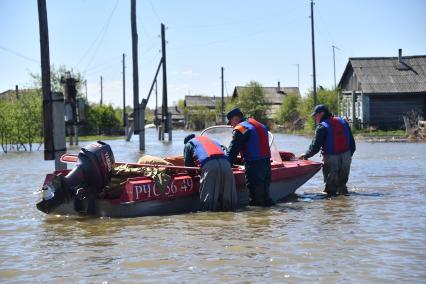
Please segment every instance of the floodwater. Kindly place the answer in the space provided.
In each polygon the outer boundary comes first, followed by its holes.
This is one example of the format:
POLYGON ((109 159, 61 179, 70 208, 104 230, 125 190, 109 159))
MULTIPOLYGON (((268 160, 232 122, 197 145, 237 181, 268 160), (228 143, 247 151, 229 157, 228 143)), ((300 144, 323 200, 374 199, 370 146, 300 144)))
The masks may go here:
MULTIPOLYGON (((36 210, 37 195, 33 194, 42 184, 45 174, 53 170, 53 161, 43 161, 43 152, 0 153, 0 282, 15 283, 51 282, 106 283, 128 282, 149 283, 223 283, 426 283, 426 277, 426 144, 384 143, 357 143, 358 149, 354 156, 349 186, 351 194, 333 199, 322 199, 322 173, 318 174, 299 189, 297 199, 266 209, 252 207, 236 213, 201 213, 121 219, 48 216, 36 210)), ((189 133, 175 130, 173 143, 159 143, 154 129, 147 129, 147 153, 162 156, 180 154, 183 148, 182 139, 189 133)), ((135 136, 131 142, 109 141, 118 161, 136 161, 138 157, 138 141, 135 136)), ((276 135, 277 148, 302 153, 311 140, 298 136, 276 135)), ((69 152, 77 152, 78 148, 72 147, 69 152)))

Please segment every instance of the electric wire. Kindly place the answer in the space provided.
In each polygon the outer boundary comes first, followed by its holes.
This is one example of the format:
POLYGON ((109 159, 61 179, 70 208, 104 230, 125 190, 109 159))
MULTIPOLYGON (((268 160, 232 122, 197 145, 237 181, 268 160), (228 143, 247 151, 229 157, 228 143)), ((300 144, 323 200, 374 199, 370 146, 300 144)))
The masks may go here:
POLYGON ((5 47, 0 45, 0 49, 1 49, 12 54, 14 54, 14 55, 27 60, 35 63, 40 63, 40 61, 34 59, 17 52, 5 47))
POLYGON ((153 13, 159 21, 161 24, 162 22, 162 21, 159 16, 151 1, 152 0, 148 0, 149 3, 152 9, 153 13))
POLYGON ((196 44, 185 46, 176 47, 172 47, 169 49, 175 50, 179 50, 191 48, 196 47, 208 46, 218 44, 225 42, 228 42, 237 39, 245 38, 254 36, 255 35, 261 34, 282 28, 284 26, 286 26, 302 20, 305 20, 304 17, 299 17, 290 21, 271 27, 263 29, 253 32, 245 34, 229 37, 209 42, 196 44))
POLYGON ((79 65, 86 57, 88 55, 93 51, 92 55, 88 62, 86 66, 85 71, 89 68, 95 57, 104 39, 110 24, 115 11, 118 5, 119 1, 120 0, 117 0, 106 22, 98 34, 95 39, 78 62, 77 65, 79 65))
POLYGON ((275 18, 278 16, 286 14, 289 12, 293 12, 295 11, 302 10, 302 8, 296 8, 294 9, 284 10, 276 13, 270 14, 264 16, 235 20, 226 22, 209 24, 199 25, 176 26, 170 26, 169 29, 196 29, 209 28, 225 26, 234 26, 237 24, 241 24, 249 22, 251 23, 255 21, 259 21, 267 19, 270 20, 271 18, 275 18))

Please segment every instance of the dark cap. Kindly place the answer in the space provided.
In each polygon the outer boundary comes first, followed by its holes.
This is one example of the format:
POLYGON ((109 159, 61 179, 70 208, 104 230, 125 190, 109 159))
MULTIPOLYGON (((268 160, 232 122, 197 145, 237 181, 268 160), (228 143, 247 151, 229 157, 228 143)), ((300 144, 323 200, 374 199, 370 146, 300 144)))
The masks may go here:
POLYGON ((313 116, 314 116, 319 113, 323 112, 328 115, 329 111, 326 105, 321 104, 316 106, 315 105, 314 112, 310 115, 313 116))
POLYGON ((190 140, 196 137, 195 134, 191 134, 187 136, 184 138, 184 144, 188 143, 190 140))
POLYGON ((230 125, 230 122, 231 118, 237 115, 242 117, 244 116, 240 109, 239 108, 235 108, 233 109, 227 113, 226 118, 227 116, 228 122, 227 124, 230 125))

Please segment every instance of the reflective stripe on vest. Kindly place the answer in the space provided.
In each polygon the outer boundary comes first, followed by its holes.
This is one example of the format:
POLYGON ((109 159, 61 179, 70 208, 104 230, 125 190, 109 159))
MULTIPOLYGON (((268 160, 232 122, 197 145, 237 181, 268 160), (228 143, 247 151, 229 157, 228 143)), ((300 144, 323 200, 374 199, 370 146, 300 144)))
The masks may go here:
POLYGON ((198 136, 190 140, 194 146, 194 155, 197 160, 198 160, 199 164, 204 165, 209 159, 214 158, 226 158, 225 154, 221 147, 219 143, 205 136, 198 136))
POLYGON ((271 157, 269 145, 269 141, 268 132, 265 126, 254 119, 250 118, 242 122, 233 129, 241 131, 239 127, 243 127, 250 132, 249 137, 248 143, 244 146, 241 152, 242 157, 247 161, 259 160, 265 158, 269 158, 271 157))
POLYGON ((327 128, 327 133, 326 142, 323 148, 323 152, 330 155, 343 153, 349 150, 349 137, 350 133, 349 127, 346 121, 339 117, 333 117, 324 121, 320 123, 327 128))

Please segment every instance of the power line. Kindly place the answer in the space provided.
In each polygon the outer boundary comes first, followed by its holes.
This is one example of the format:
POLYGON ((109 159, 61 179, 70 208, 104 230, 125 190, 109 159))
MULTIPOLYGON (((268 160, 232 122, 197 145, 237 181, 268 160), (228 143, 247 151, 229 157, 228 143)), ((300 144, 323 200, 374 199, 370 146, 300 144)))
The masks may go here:
POLYGON ((225 90, 226 90, 227 97, 229 97, 229 93, 227 89, 227 81, 224 81, 225 90))
POLYGON ((285 10, 275 13, 269 14, 264 16, 249 18, 242 19, 231 21, 219 23, 200 25, 194 25, 170 27, 170 29, 190 29, 207 28, 225 26, 229 26, 241 23, 251 22, 255 21, 259 21, 267 19, 275 19, 277 15, 278 16, 291 12, 299 10, 301 10, 301 8, 297 8, 293 9, 285 10))
POLYGON ((89 47, 78 62, 77 65, 79 65, 86 57, 91 52, 92 48, 96 45, 95 49, 93 50, 93 54, 86 67, 86 71, 90 65, 94 58, 105 36, 111 21, 114 13, 118 5, 119 1, 120 0, 117 0, 106 22, 101 29, 95 39, 91 44, 89 47))
POLYGON ((109 64, 118 60, 118 58, 121 58, 121 55, 117 56, 115 56, 112 58, 102 63, 97 65, 97 66, 92 67, 84 71, 89 71, 90 74, 94 69, 97 69, 105 65, 109 64))
POLYGON ((94 68, 92 71, 85 73, 86 76, 97 73, 100 73, 102 71, 107 70, 115 66, 120 63, 121 63, 121 60, 117 60, 114 62, 110 62, 110 64, 106 65, 105 65, 102 67, 94 68))
POLYGON ((3 46, 0 46, 0 50, 1 49, 10 53, 14 54, 16 56, 20 57, 29 61, 31 61, 36 63, 40 63, 40 61, 34 59, 26 56, 22 54, 7 48, 3 46))
POLYGON ((285 23, 280 24, 272 27, 267 28, 254 32, 236 36, 225 38, 219 40, 203 43, 191 45, 172 48, 169 49, 176 50, 191 48, 196 47, 207 46, 221 43, 226 42, 237 39, 248 37, 250 37, 254 35, 260 34, 281 28, 284 26, 288 25, 301 20, 305 20, 305 18, 303 17, 299 17, 285 23))
MULTIPOLYGON (((323 27, 326 33, 326 35, 328 39, 329 43, 334 43, 334 40, 325 23, 319 10, 318 8, 316 11, 319 18, 320 23, 323 27)), ((321 29, 317 29, 317 32, 318 30, 321 35, 322 33, 321 29)))
POLYGON ((155 15, 161 24, 162 21, 159 16, 151 1, 152 0, 148 0, 149 3, 152 9, 154 15, 155 15))

